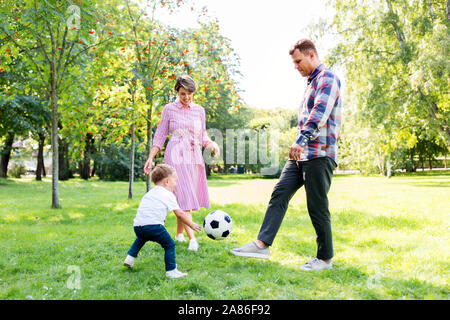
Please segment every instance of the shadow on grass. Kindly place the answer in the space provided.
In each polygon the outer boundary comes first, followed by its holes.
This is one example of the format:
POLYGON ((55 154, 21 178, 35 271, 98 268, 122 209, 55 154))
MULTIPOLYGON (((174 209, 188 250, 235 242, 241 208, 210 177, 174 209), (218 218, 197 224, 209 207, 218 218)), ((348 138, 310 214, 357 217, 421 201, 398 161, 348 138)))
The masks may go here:
POLYGON ((299 266, 286 266, 283 261, 236 257, 229 252, 229 248, 236 247, 231 243, 219 243, 206 240, 200 242, 201 247, 197 253, 188 252, 185 245, 177 245, 177 264, 182 271, 188 272, 189 276, 181 281, 176 282, 164 278, 163 273, 164 266, 162 249, 154 244, 147 245, 147 251, 141 253, 137 260, 135 270, 117 270, 137 291, 126 298, 142 298, 142 287, 151 288, 149 293, 145 293, 145 298, 152 299, 212 299, 216 300, 227 299, 247 300, 252 299, 281 299, 285 300, 312 299, 360 299, 364 300, 381 299, 422 299, 426 298, 441 299, 447 297, 448 292, 446 288, 415 279, 398 279, 366 273, 356 266, 349 263, 336 263, 332 270, 324 270, 320 272, 310 272, 300 271, 299 266))
POLYGON ((448 182, 441 182, 438 181, 434 182, 424 183, 414 184, 414 187, 419 187, 430 188, 428 187, 437 188, 448 188, 450 187, 450 183, 448 182))
MULTIPOLYGON (((1 178, 0 179, 0 185, 4 186, 7 185, 12 187, 20 185, 21 183, 25 182, 23 179, 22 181, 19 179, 1 178)), ((27 182, 29 182, 29 181, 25 181, 27 182)))
POLYGON ((395 172, 394 178, 395 177, 406 177, 425 176, 433 177, 442 176, 446 176, 446 177, 450 176, 450 169, 442 170, 434 170, 430 171, 430 170, 423 171, 422 172, 420 168, 418 171, 414 172, 395 172))
MULTIPOLYGON (((230 255, 229 260, 231 264, 226 270, 235 274, 246 275, 255 281, 269 282, 279 285, 299 285, 306 290, 306 296, 294 289, 295 294, 280 297, 307 299, 315 297, 314 288, 321 287, 320 283, 331 288, 341 287, 345 291, 352 290, 352 298, 359 299, 423 299, 427 297, 442 299, 448 296, 448 288, 417 279, 398 279, 365 272, 356 266, 338 259, 333 269, 315 273, 304 272, 299 269, 300 265, 304 263, 316 254, 316 245, 311 233, 305 233, 304 229, 313 229, 305 208, 297 212, 288 212, 271 249, 279 261, 269 260, 248 259, 230 255), (294 266, 286 266, 285 257, 292 260, 289 264, 294 266), (307 241, 300 240, 306 237, 307 241), (276 274, 281 275, 274 278, 276 274)), ((348 227, 350 222, 359 228, 373 228, 402 230, 421 230, 424 226, 417 220, 398 217, 390 218, 374 216, 368 213, 346 213, 343 218, 340 214, 332 220, 337 229, 348 227), (361 225, 360 220, 361 216, 366 217, 366 221, 361 225)), ((234 225, 237 233, 242 233, 241 229, 251 235, 250 240, 255 239, 265 212, 265 205, 248 206, 235 204, 219 207, 234 216, 234 225)), ((371 249, 382 253, 388 243, 382 241, 378 239, 369 239, 358 241, 353 237, 335 236, 335 242, 339 242, 340 246, 363 251, 371 249)), ((399 250, 404 253, 417 248, 417 243, 404 243, 399 250)), ((345 298, 337 291, 331 290, 329 298, 345 298)), ((242 246, 249 241, 238 243, 233 239, 233 244, 226 249, 242 246)), ((256 298, 244 295, 240 298, 256 298)))
POLYGON ((427 226, 427 222, 422 219, 411 216, 408 217, 400 216, 393 217, 392 215, 388 216, 382 215, 383 214, 377 215, 371 213, 360 211, 339 210, 332 213, 332 224, 339 227, 354 226, 358 226, 358 228, 371 228, 376 227, 385 230, 393 229, 402 230, 419 230, 427 226))

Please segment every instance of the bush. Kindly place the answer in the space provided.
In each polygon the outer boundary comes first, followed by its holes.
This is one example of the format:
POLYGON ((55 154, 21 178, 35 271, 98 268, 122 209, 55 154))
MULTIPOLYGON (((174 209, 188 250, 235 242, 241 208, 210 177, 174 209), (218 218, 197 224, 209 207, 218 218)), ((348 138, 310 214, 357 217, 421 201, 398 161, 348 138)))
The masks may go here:
POLYGON ((10 169, 9 170, 9 175, 10 173, 12 177, 17 178, 21 178, 22 175, 26 174, 27 171, 25 166, 21 163, 13 163, 10 169))
MULTIPOLYGON (((113 181, 117 180, 126 181, 129 179, 129 171, 130 153, 129 148, 125 148, 123 145, 119 146, 112 144, 103 148, 102 153, 98 153, 94 156, 95 160, 95 172, 101 180, 113 181)), ((145 152, 139 152, 136 147, 134 166, 134 179, 138 178, 144 174, 143 169, 146 159, 145 152)))

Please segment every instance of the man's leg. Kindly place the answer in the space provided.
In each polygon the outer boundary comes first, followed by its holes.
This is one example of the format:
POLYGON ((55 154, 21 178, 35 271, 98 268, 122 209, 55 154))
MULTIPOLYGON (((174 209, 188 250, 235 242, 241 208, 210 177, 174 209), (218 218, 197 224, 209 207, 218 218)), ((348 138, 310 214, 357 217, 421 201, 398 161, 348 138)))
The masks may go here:
POLYGON ((281 225, 288 207, 289 202, 298 189, 303 185, 303 179, 297 163, 293 160, 288 160, 285 165, 278 181, 274 188, 257 239, 268 245, 272 245, 274 239, 281 225))
POLYGON ((330 188, 333 172, 335 165, 333 161, 327 157, 310 160, 303 163, 302 170, 304 174, 304 181, 307 200, 307 207, 311 220, 316 232, 317 250, 317 258, 323 260, 329 260, 334 256, 333 249, 331 223, 330 214, 328 206, 328 197, 327 195, 330 188))
POLYGON ((273 190, 266 213, 257 238, 257 241, 252 242, 240 248, 232 249, 231 253, 238 256, 261 258, 268 259, 270 256, 268 245, 271 245, 280 227, 288 206, 289 201, 298 189, 302 186, 303 182, 300 172, 300 170, 296 162, 292 160, 288 160, 286 163, 279 180, 273 190), (265 247, 261 247, 258 242, 264 243, 265 247))

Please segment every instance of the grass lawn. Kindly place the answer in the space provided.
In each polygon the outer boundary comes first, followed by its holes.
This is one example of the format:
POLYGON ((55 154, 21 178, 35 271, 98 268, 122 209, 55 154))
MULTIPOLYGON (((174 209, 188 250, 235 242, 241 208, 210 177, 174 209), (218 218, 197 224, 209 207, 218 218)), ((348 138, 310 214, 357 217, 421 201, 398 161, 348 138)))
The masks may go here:
MULTIPOLYGON (((177 244, 177 263, 180 270, 189 272, 188 278, 169 280, 164 277, 163 249, 154 243, 147 243, 136 260, 134 270, 125 269, 122 264, 127 251, 134 240, 132 225, 140 199, 144 195, 145 183, 136 181, 134 199, 127 200, 128 184, 124 182, 86 181, 75 179, 60 183, 61 210, 50 209, 51 197, 51 180, 40 182, 24 179, 0 179, 0 299, 445 299, 449 299, 449 255, 450 171, 437 173, 395 176, 391 178, 335 175, 329 195, 332 218, 335 255, 333 269, 314 273, 303 272, 298 267, 316 255, 315 234, 307 213, 303 188, 294 196, 271 251, 272 258, 268 260, 246 259, 230 255, 229 250, 253 240, 258 233, 272 189, 277 180, 267 179, 239 179, 235 177, 208 180, 213 209, 226 210, 233 219, 233 232, 226 240, 214 242, 203 233, 199 233, 200 250, 195 253, 187 250, 187 243, 177 244)), ((169 213, 166 227, 174 237, 176 222, 174 213, 169 213)), ((194 220, 200 224, 209 210, 204 209, 194 214, 194 220)))

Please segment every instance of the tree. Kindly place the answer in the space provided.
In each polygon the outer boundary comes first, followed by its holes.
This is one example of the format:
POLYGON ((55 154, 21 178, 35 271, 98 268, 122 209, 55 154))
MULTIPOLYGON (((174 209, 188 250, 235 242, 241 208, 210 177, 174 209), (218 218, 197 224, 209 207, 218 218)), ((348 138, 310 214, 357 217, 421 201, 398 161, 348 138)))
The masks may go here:
POLYGON ((43 2, 29 0, 3 1, 0 8, 0 31, 3 36, 28 59, 29 66, 37 76, 36 81, 40 81, 45 87, 45 95, 51 106, 52 179, 52 208, 59 208, 58 173, 58 135, 60 95, 69 90, 67 81, 69 68, 83 59, 90 49, 95 49, 102 43, 108 40, 107 36, 96 30, 96 23, 101 17, 101 13, 96 10, 95 1, 77 1, 77 5, 73 5, 73 1, 62 1, 50 0, 43 2), (98 38, 91 39, 94 34, 98 38))
MULTIPOLYGON (((217 21, 200 22, 199 29, 181 30, 169 27, 157 19, 159 10, 175 11, 186 6, 189 2, 182 0, 137 2, 128 0, 82 1, 41 1, 23 0, 16 2, 8 1, 0 3, 1 31, 0 50, 4 44, 7 50, 6 60, 0 55, 0 76, 8 67, 22 76, 0 84, 0 88, 5 91, 4 97, 10 99, 18 92, 32 92, 34 96, 42 98, 52 112, 51 130, 53 159, 52 190, 52 207, 59 207, 58 180, 70 177, 70 172, 78 166, 81 177, 88 179, 98 167, 97 162, 105 159, 99 154, 115 148, 122 152, 126 146, 129 150, 129 194, 131 198, 133 178, 142 173, 134 169, 134 157, 143 153, 143 147, 148 152, 163 106, 177 97, 173 89, 177 75, 185 73, 192 75, 198 83, 197 102, 205 107, 207 114, 207 125, 222 129, 243 126, 246 109, 239 96, 236 82, 232 78, 237 72, 238 59, 234 54, 229 41, 220 35, 217 21)), ((203 7, 198 15, 205 18, 207 10, 203 7)))
POLYGON ((22 95, 17 95, 12 99, 0 99, 0 119, 2 120, 0 126, 0 136, 6 136, 5 143, 1 151, 0 166, 0 177, 6 177, 8 165, 12 149, 12 146, 15 136, 25 135, 29 132, 42 132, 42 129, 49 120, 49 113, 44 102, 37 97, 22 95))
MULTIPOLYGON (((347 89, 346 100, 348 105, 356 109, 353 113, 356 126, 353 131, 357 135, 360 128, 368 128, 375 144, 375 151, 380 154, 382 171, 390 165, 390 155, 405 143, 411 148, 419 141, 419 136, 425 132, 434 139, 444 140, 448 148, 450 144, 450 132, 448 121, 450 117, 449 92, 450 65, 447 60, 450 47, 448 26, 449 22, 446 13, 447 1, 407 0, 389 0, 381 1, 365 0, 356 2, 349 0, 336 0, 331 2, 336 12, 333 20, 327 28, 322 25, 315 37, 319 38, 325 36, 324 31, 335 32, 335 38, 339 39, 338 44, 327 58, 327 63, 333 66, 339 65, 345 68, 347 89)), ((348 128, 347 134, 353 130, 348 128)))
MULTIPOLYGON (((126 0, 126 13, 123 18, 124 23, 132 28, 128 33, 132 37, 124 39, 130 42, 133 46, 134 55, 132 71, 134 75, 134 81, 139 82, 144 90, 147 107, 146 118, 146 151, 148 155, 152 144, 152 134, 155 123, 153 117, 155 106, 163 107, 166 96, 170 96, 169 85, 176 77, 180 60, 184 50, 179 44, 182 35, 177 29, 166 27, 154 17, 158 7, 162 7, 172 12, 183 5, 187 5, 186 1, 179 0, 159 1, 147 1, 145 7, 141 8, 129 0, 126 0)), ((147 175, 146 184, 147 192, 151 186, 150 177, 147 175)))

